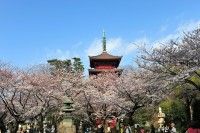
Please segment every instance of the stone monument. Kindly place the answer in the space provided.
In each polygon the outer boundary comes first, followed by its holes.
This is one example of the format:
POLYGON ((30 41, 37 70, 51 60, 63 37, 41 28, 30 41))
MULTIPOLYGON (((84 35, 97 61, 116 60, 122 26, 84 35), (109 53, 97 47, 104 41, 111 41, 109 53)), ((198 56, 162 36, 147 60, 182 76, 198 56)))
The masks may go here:
POLYGON ((165 122, 164 117, 165 119, 165 115, 162 111, 162 108, 160 106, 159 108, 158 119, 159 129, 162 129, 165 122))
POLYGON ((62 111, 64 115, 63 119, 59 125, 58 128, 58 133, 76 133, 75 125, 74 124, 72 119, 71 112, 75 111, 74 110, 74 108, 72 106, 73 102, 66 96, 65 95, 64 100, 63 104, 64 104, 62 108, 62 111))

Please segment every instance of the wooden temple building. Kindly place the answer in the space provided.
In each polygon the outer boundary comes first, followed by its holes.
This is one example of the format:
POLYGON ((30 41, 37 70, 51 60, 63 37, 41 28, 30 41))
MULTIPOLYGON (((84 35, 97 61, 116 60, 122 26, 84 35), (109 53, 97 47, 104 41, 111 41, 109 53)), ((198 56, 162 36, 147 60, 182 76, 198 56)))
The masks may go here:
POLYGON ((89 75, 96 75, 100 73, 109 72, 114 72, 119 74, 120 75, 122 71, 123 70, 118 68, 118 67, 120 63, 122 56, 115 56, 108 53, 107 54, 106 47, 106 41, 105 32, 103 32, 102 44, 103 50, 101 54, 96 56, 89 56, 90 64, 89 75))

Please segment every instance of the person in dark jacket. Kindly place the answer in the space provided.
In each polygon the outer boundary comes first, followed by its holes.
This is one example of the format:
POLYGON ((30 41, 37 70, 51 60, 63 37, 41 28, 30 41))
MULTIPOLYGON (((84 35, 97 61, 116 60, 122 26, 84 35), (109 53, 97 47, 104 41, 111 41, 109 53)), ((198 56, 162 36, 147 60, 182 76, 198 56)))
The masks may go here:
POLYGON ((151 124, 150 131, 150 133, 155 133, 155 128, 153 124, 151 124))

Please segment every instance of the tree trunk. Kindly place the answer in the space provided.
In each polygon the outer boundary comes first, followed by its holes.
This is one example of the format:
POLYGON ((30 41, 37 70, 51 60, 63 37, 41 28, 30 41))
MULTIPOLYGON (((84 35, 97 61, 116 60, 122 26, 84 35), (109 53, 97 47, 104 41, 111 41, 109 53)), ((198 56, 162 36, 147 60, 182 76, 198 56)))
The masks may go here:
POLYGON ((192 109, 193 113, 192 118, 193 116, 192 120, 200 122, 200 114, 199 116, 200 112, 200 100, 199 99, 195 99, 193 103, 192 104, 192 109))
POLYGON ((1 133, 6 133, 6 127, 4 122, 2 121, 4 120, 0 120, 0 127, 1 133))
POLYGON ((186 106, 186 112, 187 122, 190 123, 191 121, 191 117, 190 104, 191 103, 187 97, 186 99, 186 103, 185 108, 186 106))
POLYGON ((17 121, 12 125, 10 126, 12 126, 11 131, 11 133, 17 133, 20 122, 18 121, 17 121))
MULTIPOLYGON (((128 125, 133 126, 134 123, 133 118, 134 117, 132 117, 135 111, 131 112, 126 114, 127 119, 126 117, 127 121, 127 122, 124 123, 126 124, 130 124, 128 125)), ((125 119, 125 121, 126 121, 126 120, 125 119)))
POLYGON ((2 114, 1 112, 0 121, 0 127, 1 133, 5 133, 6 131, 6 126, 4 122, 4 120, 6 117, 6 113, 4 111, 2 114))
POLYGON ((39 131, 42 133, 43 133, 43 123, 44 119, 42 113, 40 116, 39 127, 39 131))

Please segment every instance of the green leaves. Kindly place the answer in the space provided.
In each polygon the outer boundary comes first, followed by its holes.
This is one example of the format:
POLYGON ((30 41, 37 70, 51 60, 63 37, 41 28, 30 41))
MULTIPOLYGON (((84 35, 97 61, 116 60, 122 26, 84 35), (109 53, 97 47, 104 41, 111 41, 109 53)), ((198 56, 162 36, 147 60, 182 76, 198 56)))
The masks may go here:
POLYGON ((80 58, 75 57, 71 59, 62 60, 54 59, 46 61, 50 64, 51 67, 52 65, 51 69, 52 71, 56 71, 69 72, 76 72, 74 73, 78 72, 82 72, 84 71, 84 67, 82 63, 80 58))
POLYGON ((177 126, 176 127, 180 129, 180 128, 185 127, 186 127, 187 119, 186 113, 185 111, 186 109, 183 102, 177 99, 168 99, 160 103, 160 107, 163 109, 163 113, 165 113, 165 120, 166 124, 173 122, 176 123, 177 126))

